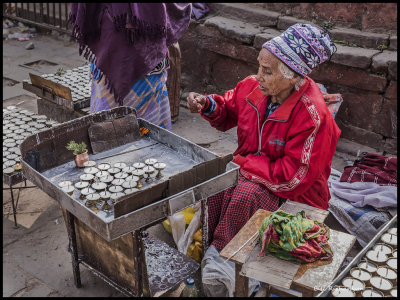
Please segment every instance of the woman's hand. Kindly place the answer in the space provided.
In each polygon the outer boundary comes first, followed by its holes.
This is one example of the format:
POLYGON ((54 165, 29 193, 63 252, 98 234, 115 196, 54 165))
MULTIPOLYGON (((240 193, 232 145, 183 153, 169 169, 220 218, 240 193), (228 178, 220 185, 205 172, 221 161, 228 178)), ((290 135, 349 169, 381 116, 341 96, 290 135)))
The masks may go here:
POLYGON ((200 94, 194 92, 190 92, 187 98, 187 103, 189 110, 193 113, 199 113, 202 109, 204 106, 206 102, 206 97, 200 94))

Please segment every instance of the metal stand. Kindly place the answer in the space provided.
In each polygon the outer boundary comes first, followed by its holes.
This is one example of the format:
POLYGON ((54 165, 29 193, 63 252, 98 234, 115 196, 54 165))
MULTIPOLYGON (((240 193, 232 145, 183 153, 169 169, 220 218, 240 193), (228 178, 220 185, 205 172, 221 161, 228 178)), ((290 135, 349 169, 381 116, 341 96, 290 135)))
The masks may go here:
POLYGON ((12 205, 14 221, 14 228, 17 229, 18 227, 17 221, 16 218, 16 212, 20 195, 21 188, 22 189, 30 188, 34 188, 37 186, 27 186, 26 180, 24 180, 24 186, 22 187, 18 187, 14 189, 13 189, 11 184, 9 188, 3 188, 3 190, 5 190, 9 189, 11 194, 12 205), (15 202, 13 190, 18 189, 18 193, 16 201, 15 202))

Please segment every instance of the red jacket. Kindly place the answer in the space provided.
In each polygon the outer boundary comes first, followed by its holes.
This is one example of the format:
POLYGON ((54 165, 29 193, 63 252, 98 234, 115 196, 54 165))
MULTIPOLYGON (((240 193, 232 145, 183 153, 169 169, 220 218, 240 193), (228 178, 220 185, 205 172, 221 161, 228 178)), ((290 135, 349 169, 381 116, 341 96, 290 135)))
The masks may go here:
POLYGON ((327 181, 329 177, 331 163, 341 131, 336 124, 326 105, 319 88, 312 79, 305 77, 306 82, 299 91, 295 91, 262 123, 269 96, 264 96, 258 86, 258 82, 253 75, 238 83, 234 90, 227 91, 223 97, 215 94, 210 95, 216 102, 217 106, 214 112, 208 116, 201 114, 214 127, 223 132, 237 126, 238 147, 234 154, 243 156, 240 162, 241 168, 240 173, 250 180, 264 185, 272 192, 278 196, 323 209, 327 209, 330 196, 327 181))

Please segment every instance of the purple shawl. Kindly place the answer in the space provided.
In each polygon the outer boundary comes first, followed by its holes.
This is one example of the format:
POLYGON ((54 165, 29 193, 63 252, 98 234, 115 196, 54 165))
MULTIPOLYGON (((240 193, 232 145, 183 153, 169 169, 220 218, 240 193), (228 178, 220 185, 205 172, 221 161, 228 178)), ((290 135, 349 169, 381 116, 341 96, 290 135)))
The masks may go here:
POLYGON ((79 55, 83 54, 84 58, 94 63, 100 74, 98 81, 104 76, 106 81, 106 87, 114 96, 117 102, 121 105, 124 98, 129 92, 133 84, 139 79, 151 71, 167 54, 168 47, 179 39, 187 29, 190 21, 191 9, 191 4, 187 3, 180 4, 174 3, 70 3, 71 14, 68 21, 73 25, 72 36, 79 44, 79 55))

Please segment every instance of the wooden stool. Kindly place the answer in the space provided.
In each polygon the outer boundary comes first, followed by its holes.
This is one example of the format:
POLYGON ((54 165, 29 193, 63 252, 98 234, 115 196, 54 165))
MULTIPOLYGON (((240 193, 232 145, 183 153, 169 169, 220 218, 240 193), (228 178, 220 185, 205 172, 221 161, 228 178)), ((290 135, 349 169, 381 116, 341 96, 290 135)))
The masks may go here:
MULTIPOLYGON (((334 279, 339 269, 347 254, 355 243, 356 238, 351 235, 333 230, 330 230, 330 238, 329 243, 334 254, 332 261, 329 263, 321 261, 305 264, 281 260, 271 255, 267 255, 263 257, 258 257, 257 254, 260 249, 259 245, 249 243, 231 258, 232 254, 244 244, 260 227, 263 220, 273 213, 271 212, 259 209, 242 228, 234 238, 220 251, 220 256, 225 259, 229 257, 235 264, 236 269, 235 288, 235 297, 248 297, 248 278, 250 277, 262 282, 267 291, 267 297, 271 293, 281 296, 303 296, 313 296, 318 293, 334 279), (275 260, 275 264, 271 263, 275 260)), ((304 209, 307 216, 316 221, 323 222, 330 212, 303 204, 294 202, 289 200, 280 207, 281 210, 294 214, 304 209)))

